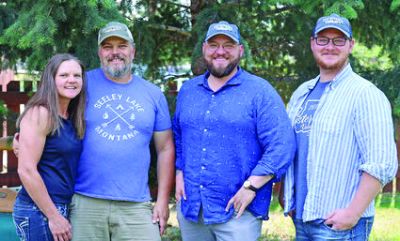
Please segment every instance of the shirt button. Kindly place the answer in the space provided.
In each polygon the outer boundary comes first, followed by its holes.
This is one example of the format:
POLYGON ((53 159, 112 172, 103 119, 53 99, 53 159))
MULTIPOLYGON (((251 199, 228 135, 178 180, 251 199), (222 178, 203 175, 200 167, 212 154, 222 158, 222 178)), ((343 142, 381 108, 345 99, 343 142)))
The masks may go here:
POLYGON ((208 114, 211 112, 208 110, 205 112, 208 114))
POLYGON ((204 151, 206 151, 206 148, 201 149, 204 151))
POLYGON ((201 166, 201 169, 203 170, 207 169, 203 166, 201 166))
POLYGON ((207 132, 209 130, 205 129, 204 128, 204 132, 207 132))
POLYGON ((210 96, 212 96, 213 99, 215 96, 214 94, 210 96))
POLYGON ((204 188, 203 185, 200 185, 200 188, 203 189, 204 188))

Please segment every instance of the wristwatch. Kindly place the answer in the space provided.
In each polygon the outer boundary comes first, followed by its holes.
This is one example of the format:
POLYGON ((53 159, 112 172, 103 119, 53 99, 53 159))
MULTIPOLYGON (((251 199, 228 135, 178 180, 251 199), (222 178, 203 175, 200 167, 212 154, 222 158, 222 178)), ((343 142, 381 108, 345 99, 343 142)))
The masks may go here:
POLYGON ((259 189, 255 187, 251 184, 250 180, 246 180, 243 184, 243 187, 246 189, 251 190, 255 192, 259 191, 257 190, 259 189))

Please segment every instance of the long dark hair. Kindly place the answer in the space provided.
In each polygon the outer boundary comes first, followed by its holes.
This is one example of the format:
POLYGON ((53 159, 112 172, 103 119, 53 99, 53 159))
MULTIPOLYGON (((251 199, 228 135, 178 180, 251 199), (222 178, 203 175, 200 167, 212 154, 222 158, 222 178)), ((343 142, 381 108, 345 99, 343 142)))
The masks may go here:
POLYGON ((70 101, 68 108, 68 114, 74 125, 78 136, 81 140, 83 138, 85 130, 84 114, 86 98, 86 79, 84 66, 78 58, 68 53, 55 54, 48 62, 41 76, 40 84, 36 93, 31 98, 26 105, 25 109, 17 121, 18 128, 22 119, 29 109, 40 106, 45 107, 49 112, 49 129, 51 134, 55 134, 62 127, 62 123, 59 117, 59 102, 58 93, 55 82, 55 77, 59 67, 64 61, 72 60, 77 62, 80 66, 82 71, 82 90, 77 96, 70 101))

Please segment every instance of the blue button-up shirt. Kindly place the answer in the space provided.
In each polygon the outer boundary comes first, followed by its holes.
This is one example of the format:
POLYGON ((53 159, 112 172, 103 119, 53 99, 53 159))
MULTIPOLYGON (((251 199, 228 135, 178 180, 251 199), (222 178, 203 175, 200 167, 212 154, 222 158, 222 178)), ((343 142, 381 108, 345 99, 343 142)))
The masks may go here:
MULTIPOLYGON (((176 146, 176 168, 183 171, 187 200, 181 200, 182 213, 187 219, 197 223, 200 209, 203 208, 204 224, 222 223, 228 221, 234 213, 233 207, 226 213, 225 208, 228 202, 242 186, 244 181, 251 175, 258 176, 272 175, 279 179, 290 164, 294 154, 295 144, 293 132, 281 98, 270 84, 265 80, 238 68, 238 72, 220 89, 214 93, 209 87, 207 81, 209 73, 194 78, 188 81, 182 86, 177 99, 177 105, 173 123, 176 146)), ((272 189, 272 180, 259 190, 247 210, 257 217, 267 219, 272 189)))
MULTIPOLYGON (((397 158, 390 103, 382 92, 370 82, 353 72, 349 63, 331 82, 323 94, 314 115, 310 131, 307 159, 307 183, 308 191, 305 201, 302 218, 304 222, 319 219, 325 218, 327 214, 337 209, 347 207, 357 191, 363 171, 378 179, 383 186, 395 176, 397 168, 397 158)), ((317 83, 319 76, 306 82, 297 89, 292 96, 288 106, 288 112, 293 125, 304 101, 317 83)), ((285 179, 285 214, 295 208, 294 171, 294 164, 288 170, 285 179)), ((369 217, 374 216, 374 204, 372 201, 362 216, 369 217)))

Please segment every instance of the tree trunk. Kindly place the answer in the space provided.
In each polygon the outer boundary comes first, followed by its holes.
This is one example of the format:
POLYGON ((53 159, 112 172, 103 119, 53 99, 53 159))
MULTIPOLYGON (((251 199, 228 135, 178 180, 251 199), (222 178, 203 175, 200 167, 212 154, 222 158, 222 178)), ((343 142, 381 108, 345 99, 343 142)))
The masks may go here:
POLYGON ((217 0, 192 0, 190 6, 190 10, 192 18, 191 17, 191 22, 192 26, 194 26, 196 22, 196 18, 199 13, 208 5, 215 4, 217 3, 217 0))

